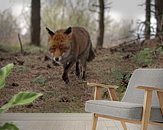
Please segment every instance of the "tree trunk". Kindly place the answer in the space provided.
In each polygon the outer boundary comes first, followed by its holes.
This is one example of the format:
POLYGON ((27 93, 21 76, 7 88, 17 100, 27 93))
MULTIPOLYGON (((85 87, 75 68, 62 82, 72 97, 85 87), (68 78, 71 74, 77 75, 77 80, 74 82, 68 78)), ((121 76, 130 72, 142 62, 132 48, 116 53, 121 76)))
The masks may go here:
POLYGON ((104 15, 105 9, 104 0, 99 0, 99 11, 100 9, 99 14, 99 31, 98 29, 99 33, 98 31, 97 42, 97 46, 95 47, 99 48, 102 48, 103 44, 104 34, 104 27, 105 29, 104 24, 104 15))
POLYGON ((163 36, 163 1, 161 0, 155 0, 155 15, 157 25, 156 23, 157 26, 156 29, 156 35, 163 36))
POLYGON ((40 0, 31 0, 31 44, 38 46, 40 46, 40 19, 41 21, 40 13, 41 4, 40 6, 40 0))
POLYGON ((150 39, 150 33, 151 33, 150 29, 151 19, 150 21, 151 17, 151 0, 146 0, 146 14, 145 27, 145 39, 150 39))

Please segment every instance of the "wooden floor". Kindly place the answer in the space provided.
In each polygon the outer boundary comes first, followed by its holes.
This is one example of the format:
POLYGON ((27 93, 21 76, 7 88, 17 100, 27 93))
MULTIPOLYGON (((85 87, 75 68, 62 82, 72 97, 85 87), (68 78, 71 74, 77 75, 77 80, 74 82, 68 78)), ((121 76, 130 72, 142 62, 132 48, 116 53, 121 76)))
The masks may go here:
MULTIPOLYGON (((91 123, 92 115, 88 113, 5 113, 0 116, 0 123, 9 122, 11 122, 16 123, 20 130, 91 130, 91 123)), ((123 130, 121 124, 118 122, 106 119, 100 118, 99 117, 98 127, 97 125, 97 130, 123 130)))

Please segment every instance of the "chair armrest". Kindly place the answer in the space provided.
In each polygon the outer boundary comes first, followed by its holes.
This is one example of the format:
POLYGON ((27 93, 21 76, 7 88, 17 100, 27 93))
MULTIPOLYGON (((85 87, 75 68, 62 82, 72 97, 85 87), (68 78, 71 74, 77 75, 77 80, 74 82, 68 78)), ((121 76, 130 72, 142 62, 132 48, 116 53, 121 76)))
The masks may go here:
POLYGON ((94 100, 98 100, 101 99, 100 89, 103 88, 107 89, 109 93, 110 99, 116 101, 118 101, 118 98, 116 94, 116 90, 118 87, 119 86, 109 85, 102 84, 92 83, 87 83, 88 86, 95 87, 94 100))
POLYGON ((142 89, 146 91, 156 91, 163 92, 163 89, 158 87, 154 87, 144 86, 139 86, 135 88, 140 89, 142 89))
POLYGON ((111 85, 102 84, 94 83, 88 83, 87 81, 87 85, 93 87, 97 87, 109 89, 117 89, 118 87, 119 86, 111 85))
POLYGON ((142 120, 142 124, 144 123, 148 123, 150 118, 151 109, 152 97, 152 92, 155 91, 157 92, 157 94, 161 110, 161 111, 163 115, 163 101, 162 103, 163 97, 163 89, 158 87, 148 86, 139 86, 136 88, 145 90, 144 98, 143 113, 142 120))

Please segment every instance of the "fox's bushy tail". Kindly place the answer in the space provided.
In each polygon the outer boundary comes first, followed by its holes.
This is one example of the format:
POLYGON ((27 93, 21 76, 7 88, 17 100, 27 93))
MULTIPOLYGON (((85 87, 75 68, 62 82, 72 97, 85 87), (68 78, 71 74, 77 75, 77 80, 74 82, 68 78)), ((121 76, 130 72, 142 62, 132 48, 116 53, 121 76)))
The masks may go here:
POLYGON ((90 45, 89 54, 87 60, 88 62, 92 61, 95 57, 95 53, 93 47, 92 46, 92 42, 90 40, 90 45))

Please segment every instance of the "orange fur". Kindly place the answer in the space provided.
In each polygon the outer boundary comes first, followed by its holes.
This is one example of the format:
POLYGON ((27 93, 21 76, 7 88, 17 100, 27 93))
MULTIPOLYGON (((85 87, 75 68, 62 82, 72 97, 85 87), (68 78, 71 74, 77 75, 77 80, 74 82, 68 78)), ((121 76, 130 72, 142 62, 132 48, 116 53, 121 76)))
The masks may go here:
POLYGON ((52 38, 50 35, 49 39, 50 49, 49 49, 52 54, 53 52, 53 56, 58 57, 62 55, 68 48, 69 50, 69 47, 67 46, 69 43, 70 38, 71 40, 71 36, 69 36, 65 35, 63 31, 59 32, 56 32, 54 36, 52 38))
POLYGON ((94 53, 92 46, 92 44, 89 33, 83 28, 81 27, 68 27, 70 28, 66 29, 57 30, 55 33, 50 30, 47 27, 47 30, 49 34, 49 43, 50 47, 49 50, 52 56, 53 61, 54 61, 60 65, 63 65, 64 69, 64 72, 62 76, 63 80, 67 83, 69 82, 68 76, 68 72, 75 62, 76 64, 76 74, 79 78, 81 72, 82 72, 81 77, 82 75, 82 79, 85 79, 86 66, 86 62, 89 61, 93 60, 95 56, 94 53), (81 64, 82 68, 82 70, 80 70, 79 62, 81 64))

